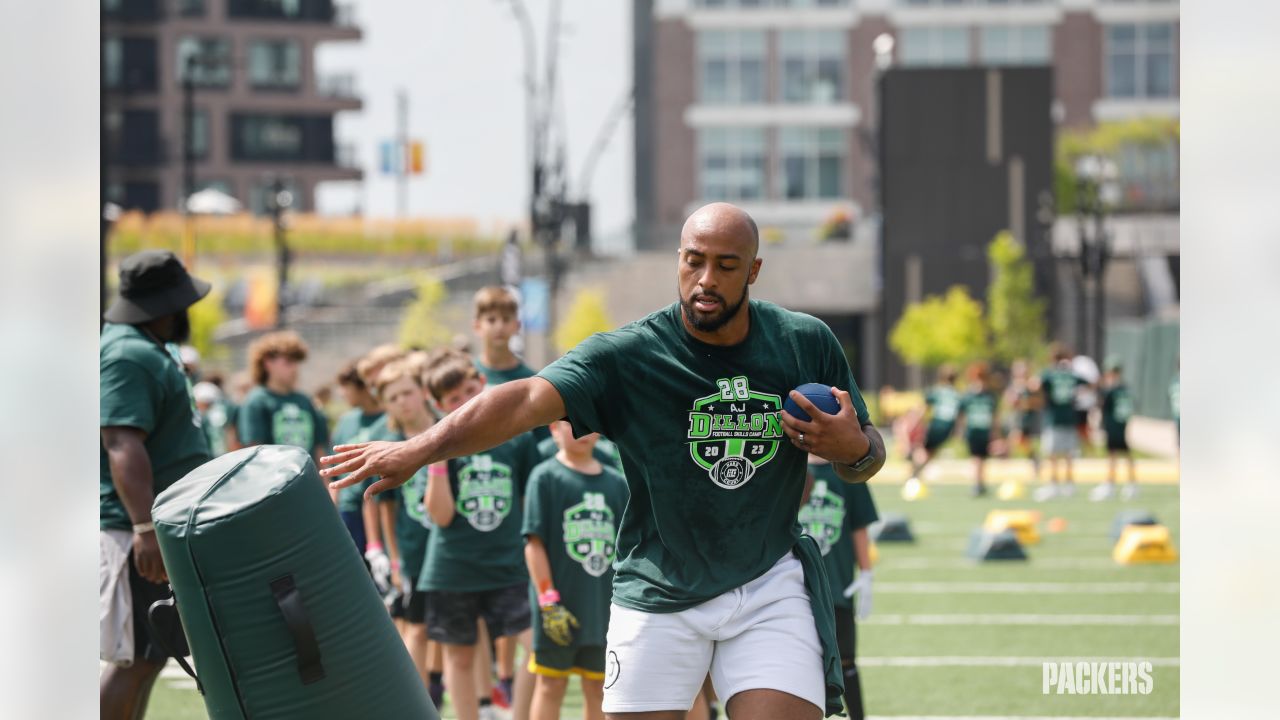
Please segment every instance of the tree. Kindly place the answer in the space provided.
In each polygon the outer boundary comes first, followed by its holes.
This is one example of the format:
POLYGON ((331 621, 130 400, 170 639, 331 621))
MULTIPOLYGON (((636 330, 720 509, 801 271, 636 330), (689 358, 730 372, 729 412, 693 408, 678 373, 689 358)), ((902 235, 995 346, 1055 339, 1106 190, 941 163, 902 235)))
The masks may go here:
POLYGON ((1046 301, 1035 293, 1033 266, 1026 258, 1024 247, 1007 231, 1000 231, 989 244, 987 253, 990 261, 992 274, 987 294, 987 321, 992 337, 992 358, 1007 363, 1019 358, 1035 357, 1044 348, 1046 301))
POLYGON ((398 332, 398 342, 403 347, 414 347, 433 348, 449 344, 454 332, 443 317, 442 307, 447 297, 447 292, 442 281, 432 277, 427 277, 419 281, 416 299, 408 305, 400 322, 398 332))
POLYGON ((566 316, 559 322, 554 335, 555 342, 560 352, 566 352, 593 334, 612 330, 614 326, 608 314, 603 291, 596 289, 584 289, 577 292, 566 316))
POLYGON ((205 297, 191 306, 188 312, 190 327, 190 343, 200 354, 203 359, 208 360, 219 358, 225 354, 226 348, 216 342, 214 336, 218 327, 228 320, 223 305, 223 293, 215 288, 205 297))
POLYGON ((922 301, 908 306, 890 334, 889 339, 890 346, 905 363, 931 368, 946 363, 961 363, 981 357, 986 353, 987 333, 981 303, 971 297, 963 286, 956 285, 949 288, 945 296, 929 295, 922 301))

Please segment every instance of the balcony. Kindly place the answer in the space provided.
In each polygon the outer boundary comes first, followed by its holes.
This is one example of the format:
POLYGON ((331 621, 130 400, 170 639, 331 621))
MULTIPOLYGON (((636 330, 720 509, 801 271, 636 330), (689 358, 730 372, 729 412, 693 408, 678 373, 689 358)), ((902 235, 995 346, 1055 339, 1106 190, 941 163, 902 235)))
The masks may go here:
POLYGON ((333 73, 316 75, 316 92, 323 97, 348 100, 358 100, 356 76, 352 73, 333 73))

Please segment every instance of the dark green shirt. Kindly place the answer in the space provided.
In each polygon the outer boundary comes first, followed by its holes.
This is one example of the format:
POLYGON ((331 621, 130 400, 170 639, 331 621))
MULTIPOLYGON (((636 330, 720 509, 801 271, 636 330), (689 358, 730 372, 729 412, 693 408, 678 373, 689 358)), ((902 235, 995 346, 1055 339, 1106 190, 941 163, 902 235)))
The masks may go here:
POLYGON ((474 358, 473 363, 477 370, 486 377, 486 386, 494 386, 515 380, 533 377, 536 373, 521 361, 515 367, 503 370, 494 369, 483 364, 478 358, 474 358))
POLYGON ((844 483, 829 463, 808 465, 814 480, 807 503, 802 506, 798 516, 802 532, 814 538, 823 557, 833 605, 838 608, 851 608, 852 600, 843 596, 844 589, 853 582, 856 560, 852 537, 853 532, 879 520, 867 483, 844 483))
MULTIPOLYGON (((616 445, 601 436, 593 449, 593 458, 621 474, 623 471, 619 454, 616 445)), ((538 443, 537 447, 541 458, 545 460, 553 458, 558 452, 558 446, 553 438, 548 438, 538 443)))
MULTIPOLYGON (((395 534, 401 561, 401 572, 415 580, 420 574, 423 566, 432 525, 426 512, 424 502, 428 479, 428 469, 424 466, 399 488, 397 493, 383 493, 394 497, 399 494, 396 518, 395 534)), ((396 432, 389 439, 401 442, 407 438, 401 433, 396 432)))
POLYGON ((1102 407, 1102 419, 1105 432, 1110 437, 1124 437, 1127 424, 1134 411, 1132 395, 1126 385, 1122 383, 1109 388, 1104 391, 1102 407))
POLYGON ((293 445, 312 453, 317 446, 328 447, 328 435, 327 420, 314 406, 310 399, 302 393, 294 392, 283 395, 272 392, 261 386, 256 386, 248 394, 238 413, 238 429, 241 442, 247 445, 264 444, 293 445))
POLYGON ((997 398, 994 393, 987 391, 968 392, 961 401, 961 411, 965 418, 965 431, 968 438, 976 440, 989 437, 994 423, 997 405, 997 398))
POLYGON ((926 391, 925 398, 926 405, 931 411, 928 429, 930 433, 936 433, 942 435, 949 435, 953 430, 961 408, 961 395, 953 386, 938 384, 926 391))
MULTIPOLYGON (((358 408, 353 408, 342 415, 337 422, 332 437, 332 446, 361 443, 373 440, 388 439, 390 432, 387 427, 385 414, 379 411, 368 415, 358 408)), ((338 509, 343 512, 356 512, 361 510, 363 492, 371 482, 366 481, 352 486, 343 488, 338 491, 338 509)))
POLYGON ((866 407, 832 330, 815 318, 754 299, 749 304, 750 330, 743 342, 729 347, 704 344, 685 331, 678 303, 615 331, 593 335, 540 373, 559 391, 576 435, 597 431, 614 440, 620 450, 631 497, 621 524, 613 603, 646 612, 673 612, 689 608, 761 576, 796 543, 800 533, 796 519, 805 482, 805 454, 786 439, 779 414, 788 391, 810 381, 837 386, 850 392, 861 424, 869 423, 866 407))
MULTIPOLYGON (((100 427, 132 427, 147 433, 143 443, 151 465, 153 491, 157 494, 195 468, 211 459, 209 443, 190 392, 190 384, 174 349, 167 349, 132 325, 107 323, 100 335, 100 427)), ((113 482, 107 454, 100 441, 100 529, 131 530, 132 522, 120 499, 113 482)))
POLYGON ((455 516, 449 525, 434 528, 428 541, 427 556, 417 588, 430 591, 473 592, 498 589, 526 582, 528 577, 523 555, 522 525, 523 521, 522 505, 529 474, 540 461, 531 433, 524 433, 490 450, 449 461, 449 482, 455 501, 455 516))
MULTIPOLYGON (((607 465, 602 465, 603 473, 587 475, 571 469, 554 458, 539 464, 530 476, 522 535, 540 537, 547 552, 553 585, 561 595, 561 603, 578 619, 579 627, 574 630, 574 646, 604 646, 608 621, 618 525, 627 502, 627 490, 624 478, 607 465)), ((539 622, 533 624, 533 646, 535 651, 559 647, 544 636, 539 622)), ((537 591, 530 583, 530 607, 537 608, 537 591)))
POLYGON ((1054 367, 1043 371, 1041 376, 1042 390, 1045 400, 1045 415, 1050 425, 1057 427, 1075 427, 1077 423, 1077 412, 1075 406, 1075 401, 1078 387, 1088 384, 1068 368, 1054 367))

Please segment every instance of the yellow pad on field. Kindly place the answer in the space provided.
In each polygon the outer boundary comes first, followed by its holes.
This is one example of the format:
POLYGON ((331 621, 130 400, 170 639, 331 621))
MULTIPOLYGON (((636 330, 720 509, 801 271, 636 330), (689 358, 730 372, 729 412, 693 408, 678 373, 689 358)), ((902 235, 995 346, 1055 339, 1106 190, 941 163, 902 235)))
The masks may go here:
POLYGON ((1172 544, 1169 530, 1164 525, 1130 525, 1125 527, 1113 550, 1113 560, 1119 564, 1172 563, 1177 561, 1178 555, 1172 544))
POLYGON ((1026 485, 1021 481, 1014 479, 1009 479, 1001 483, 997 489, 996 494, 998 499, 1007 501, 1021 499, 1026 496, 1026 485))
POLYGON ((988 513, 983 526, 985 530, 997 533, 1006 529, 1014 532, 1020 544, 1025 545, 1031 545, 1039 543, 1041 538, 1039 533, 1038 524, 1041 518, 1041 513, 1037 511, 1021 510, 993 510, 988 513))
POLYGON ((909 478, 904 484, 901 493, 903 499, 907 501, 916 501, 926 499, 929 495, 928 486, 917 478, 909 478))

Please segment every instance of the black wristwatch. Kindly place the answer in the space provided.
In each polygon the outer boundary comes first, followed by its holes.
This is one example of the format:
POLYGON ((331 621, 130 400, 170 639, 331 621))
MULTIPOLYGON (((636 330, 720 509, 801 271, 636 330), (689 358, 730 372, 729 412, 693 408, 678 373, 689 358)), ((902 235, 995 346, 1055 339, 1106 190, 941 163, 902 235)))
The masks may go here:
POLYGON ((851 464, 844 464, 844 466, 856 472, 861 472, 869 467, 873 464, 875 459, 874 454, 874 445, 869 443, 869 447, 867 452, 862 458, 851 464))

